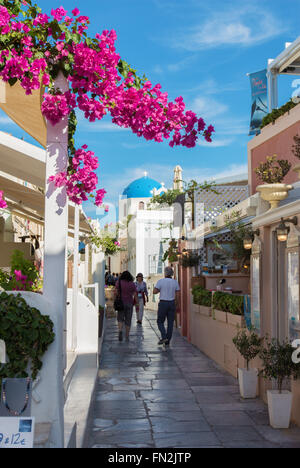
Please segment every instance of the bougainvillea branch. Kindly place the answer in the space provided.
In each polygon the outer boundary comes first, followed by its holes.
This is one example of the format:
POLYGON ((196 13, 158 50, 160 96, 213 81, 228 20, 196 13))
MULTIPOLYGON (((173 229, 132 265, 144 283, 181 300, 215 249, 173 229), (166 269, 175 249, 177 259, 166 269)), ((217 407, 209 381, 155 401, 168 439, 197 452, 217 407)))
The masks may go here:
POLYGON ((6 202, 3 198, 3 191, 0 191, 0 209, 5 209, 7 207, 7 203, 6 202))
MULTIPOLYGON (((214 127, 206 125, 202 118, 198 118, 194 112, 185 110, 185 105, 181 96, 170 102, 167 93, 162 92, 159 84, 153 85, 146 77, 140 78, 136 73, 116 52, 115 44, 117 37, 115 31, 106 30, 92 38, 87 37, 89 18, 80 14, 77 8, 73 9, 71 17, 63 7, 51 10, 51 17, 45 14, 29 0, 0 0, 0 77, 11 85, 19 81, 27 94, 43 86, 47 88, 42 105, 42 113, 54 126, 67 115, 74 124, 74 112, 76 108, 84 112, 85 117, 91 122, 102 119, 105 115, 110 114, 114 124, 130 129, 139 137, 158 142, 168 140, 171 147, 180 145, 190 148, 195 146, 200 136, 210 142, 214 127), (70 88, 68 92, 62 93, 54 87, 55 79, 61 71, 68 80, 70 88)), ((52 179, 57 186, 66 185, 69 198, 76 203, 80 203, 93 195, 98 206, 103 202, 104 190, 96 190, 98 181, 95 171, 98 166, 97 157, 84 146, 76 151, 74 143, 74 127, 70 137, 69 164, 67 172, 53 175, 52 179)))

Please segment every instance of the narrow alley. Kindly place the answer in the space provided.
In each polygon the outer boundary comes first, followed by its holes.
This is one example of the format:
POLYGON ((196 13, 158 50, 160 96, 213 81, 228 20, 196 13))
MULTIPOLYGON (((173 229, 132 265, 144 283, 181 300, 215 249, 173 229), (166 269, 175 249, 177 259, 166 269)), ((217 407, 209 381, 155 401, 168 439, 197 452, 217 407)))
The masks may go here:
POLYGON ((157 345, 158 337, 155 312, 148 310, 142 326, 133 324, 129 343, 118 341, 117 322, 113 319, 108 319, 103 345, 98 379, 86 440, 86 448, 203 448, 274 448, 279 447, 300 448, 300 428, 293 427, 288 430, 274 430, 269 425, 267 408, 261 400, 244 400, 240 398, 237 380, 219 368, 215 363, 186 341, 176 329, 170 350, 164 351, 157 345))

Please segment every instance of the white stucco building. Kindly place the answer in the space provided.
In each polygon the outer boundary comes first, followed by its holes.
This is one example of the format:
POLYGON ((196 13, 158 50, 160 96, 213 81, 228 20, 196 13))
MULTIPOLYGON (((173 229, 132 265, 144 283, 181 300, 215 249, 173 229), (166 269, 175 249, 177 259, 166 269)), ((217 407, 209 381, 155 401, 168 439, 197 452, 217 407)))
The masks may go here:
POLYGON ((120 255, 120 271, 127 269, 135 276, 138 273, 143 273, 145 278, 155 275, 159 275, 163 273, 163 265, 162 258, 165 250, 167 249, 169 240, 173 234, 172 226, 173 220, 173 209, 167 207, 158 209, 150 205, 150 201, 153 196, 167 191, 163 184, 151 178, 145 172, 144 176, 130 183, 124 190, 119 202, 119 222, 125 227, 120 230, 120 238, 121 244, 126 248, 126 254, 120 255))

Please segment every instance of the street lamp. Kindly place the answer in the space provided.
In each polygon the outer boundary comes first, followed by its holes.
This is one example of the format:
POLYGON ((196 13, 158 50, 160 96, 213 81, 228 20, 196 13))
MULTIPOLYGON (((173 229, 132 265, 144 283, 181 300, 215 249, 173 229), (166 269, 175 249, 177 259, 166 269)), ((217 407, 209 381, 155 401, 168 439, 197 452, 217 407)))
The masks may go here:
POLYGON ((298 224, 298 219, 296 216, 292 218, 286 218, 288 219, 281 218, 281 221, 279 225, 276 229, 277 240, 280 242, 286 242, 291 228, 284 223, 290 223, 296 225, 298 224))
POLYGON ((256 236, 259 236, 260 234, 260 230, 258 229, 254 231, 253 230, 252 234, 248 235, 243 241, 243 243, 244 249, 249 250, 253 249, 252 248, 253 242, 256 234, 256 236))

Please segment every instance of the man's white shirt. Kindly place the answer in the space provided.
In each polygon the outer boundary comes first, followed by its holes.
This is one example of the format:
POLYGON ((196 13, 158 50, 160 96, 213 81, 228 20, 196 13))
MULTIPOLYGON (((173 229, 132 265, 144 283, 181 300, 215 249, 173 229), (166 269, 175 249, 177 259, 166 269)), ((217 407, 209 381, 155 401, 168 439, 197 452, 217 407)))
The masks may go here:
POLYGON ((158 281, 155 287, 160 291, 160 300, 171 301, 175 300, 176 291, 180 291, 180 287, 178 281, 171 278, 163 278, 158 281))

